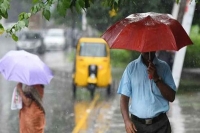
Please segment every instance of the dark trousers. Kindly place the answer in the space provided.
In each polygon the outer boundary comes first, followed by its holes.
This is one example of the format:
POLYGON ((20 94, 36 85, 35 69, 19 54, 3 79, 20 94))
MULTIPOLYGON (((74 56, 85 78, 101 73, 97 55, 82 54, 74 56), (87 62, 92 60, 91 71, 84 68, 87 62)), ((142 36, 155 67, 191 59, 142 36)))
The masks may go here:
POLYGON ((134 117, 131 117, 133 123, 135 124, 137 131, 136 133, 171 133, 171 128, 169 120, 166 114, 161 118, 161 119, 151 124, 145 124, 140 121, 137 120, 139 119, 134 119, 134 117))

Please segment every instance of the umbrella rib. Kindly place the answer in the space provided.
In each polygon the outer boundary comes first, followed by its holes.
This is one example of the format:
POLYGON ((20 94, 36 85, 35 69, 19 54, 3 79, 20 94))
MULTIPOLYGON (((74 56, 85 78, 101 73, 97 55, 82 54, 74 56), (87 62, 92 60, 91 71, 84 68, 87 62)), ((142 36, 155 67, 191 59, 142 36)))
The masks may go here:
MULTIPOLYGON (((133 35, 133 30, 131 30, 131 35, 128 35, 131 37, 127 39, 129 39, 127 42, 131 42, 132 40, 131 39, 134 39, 130 36, 133 35)), ((120 34, 117 34, 116 38, 118 38, 118 35, 119 37, 122 32, 121 31, 123 31, 123 29, 120 29, 122 30, 118 33, 120 34)), ((128 27, 130 23, 127 23, 124 27, 125 30, 127 26, 128 27)), ((125 46, 126 47, 128 44, 125 45, 125 46)), ((115 44, 116 39, 114 42, 115 44)), ((114 46, 114 45, 113 44, 113 46, 114 46)), ((123 47, 123 46, 122 45, 122 47, 123 47)), ((127 49, 128 51, 128 48, 127 49)))
MULTIPOLYGON (((120 30, 117 35, 115 34, 114 38, 118 38, 118 35, 119 37, 122 32, 123 30, 121 27, 120 30)), ((128 24, 127 21, 129 21, 127 18, 125 22, 127 23, 124 23, 122 24, 124 28, 128 26, 129 22, 128 24)), ((112 47, 110 48, 115 47, 116 44, 117 46, 116 39, 113 40, 116 40, 111 43, 114 44, 110 46, 112 47)), ((110 37, 113 38, 113 36, 110 37)), ((124 22, 124 21, 123 20, 123 22, 124 22)))
MULTIPOLYGON (((173 30, 169 30, 171 29, 170 26, 167 26, 167 27, 173 38, 175 43, 176 44, 176 40, 172 31, 173 30)), ((174 45, 173 44, 174 49, 178 50, 178 49, 177 45, 174 45)), ((170 48, 169 50, 171 50, 170 48)))

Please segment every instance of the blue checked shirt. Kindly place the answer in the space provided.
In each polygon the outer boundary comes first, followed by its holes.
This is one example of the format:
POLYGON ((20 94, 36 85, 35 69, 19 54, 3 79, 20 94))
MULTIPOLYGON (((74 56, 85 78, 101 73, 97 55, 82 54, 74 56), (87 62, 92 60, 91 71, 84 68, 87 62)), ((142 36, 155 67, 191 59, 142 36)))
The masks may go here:
MULTIPOLYGON (((134 115, 140 118, 152 118, 158 115, 163 112, 167 112, 169 109, 169 102, 162 96, 160 91, 158 87, 156 85, 152 79, 151 81, 148 77, 147 68, 143 62, 142 63, 142 58, 140 54, 139 58, 129 63, 126 68, 123 74, 120 82, 119 85, 117 93, 120 94, 130 97, 130 101, 129 112, 134 115)), ((163 82, 164 82, 170 86, 174 91, 176 91, 176 87, 169 67, 166 62, 162 61, 155 57, 153 61, 156 67, 158 75, 162 78, 163 82)))

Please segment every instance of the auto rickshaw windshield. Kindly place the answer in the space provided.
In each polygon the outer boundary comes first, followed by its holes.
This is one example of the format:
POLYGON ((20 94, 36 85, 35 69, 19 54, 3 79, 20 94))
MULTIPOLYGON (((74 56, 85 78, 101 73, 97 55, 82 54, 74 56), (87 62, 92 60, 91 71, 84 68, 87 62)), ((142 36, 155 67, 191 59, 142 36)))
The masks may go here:
POLYGON ((85 56, 100 57, 105 57, 107 56, 106 45, 102 43, 84 43, 86 42, 82 43, 81 42, 79 55, 81 56, 85 56))

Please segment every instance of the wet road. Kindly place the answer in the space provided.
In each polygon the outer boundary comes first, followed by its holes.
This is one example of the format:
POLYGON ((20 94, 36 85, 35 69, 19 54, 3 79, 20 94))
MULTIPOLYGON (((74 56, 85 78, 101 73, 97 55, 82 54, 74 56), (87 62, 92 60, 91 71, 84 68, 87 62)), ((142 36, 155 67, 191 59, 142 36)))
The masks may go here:
MULTIPOLYGON (((200 85, 199 83, 192 89, 194 90, 188 90, 183 92, 180 88, 173 103, 170 103, 170 109, 168 113, 167 114, 171 124, 172 129, 172 133, 200 133, 200 98, 200 85)), ((98 105, 94 108, 93 112, 90 117, 90 120, 88 124, 88 128, 82 131, 81 133, 125 133, 124 123, 121 115, 120 110, 119 101, 120 99, 119 94, 112 99, 105 100, 98 103, 98 105)), ((117 70, 118 74, 120 70, 117 70)))
MULTIPOLYGON (((92 101, 88 98, 89 93, 85 90, 81 90, 78 95, 79 97, 76 101, 72 100, 71 83, 71 77, 72 63, 70 63, 71 55, 69 51, 64 52, 59 51, 55 52, 49 52, 40 57, 53 71, 55 76, 52 80, 50 85, 45 86, 44 104, 46 111, 46 122, 45 133, 70 133, 76 129, 77 125, 79 125, 80 133, 125 133, 124 124, 121 115, 119 107, 119 96, 115 95, 118 82, 119 78, 121 75, 122 70, 113 70, 113 72, 117 78, 115 84, 112 97, 106 97, 104 90, 98 90, 97 92, 100 96, 95 104, 91 106, 92 101), (81 125, 80 122, 84 119, 83 123, 81 125)), ((171 105, 170 103, 171 108, 168 114, 172 127, 174 133, 200 133, 200 97, 199 99, 200 93, 199 91, 190 92, 177 94, 176 99, 171 105)), ((12 111, 10 108, 11 97, 13 89, 17 83, 13 82, 7 81, 0 75, 0 117, 0 133, 18 133, 18 110, 12 111)), ((0 58, 9 50, 15 49, 14 41, 0 37, 0 58)))
MULTIPOLYGON (((170 104, 170 110, 167 114, 169 118, 171 125, 172 129, 172 133, 200 133, 200 126, 199 128, 200 122, 200 100, 199 95, 200 97, 200 92, 190 92, 182 94, 177 94, 176 99, 173 103, 170 104)), ((99 112, 98 113, 97 117, 92 120, 91 124, 91 128, 84 132, 82 133, 125 133, 125 130, 123 120, 120 112, 119 103, 119 96, 115 96, 117 97, 113 100, 108 102, 105 102, 101 104, 102 106, 95 112, 99 112), (96 131, 94 132, 89 132, 91 131, 96 131)))

